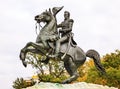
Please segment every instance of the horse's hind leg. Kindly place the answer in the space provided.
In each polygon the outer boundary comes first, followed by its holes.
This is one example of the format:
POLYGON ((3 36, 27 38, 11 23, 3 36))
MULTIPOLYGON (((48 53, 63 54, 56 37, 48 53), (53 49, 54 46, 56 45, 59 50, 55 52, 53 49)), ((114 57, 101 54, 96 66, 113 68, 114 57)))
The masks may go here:
POLYGON ((70 83, 78 78, 79 74, 77 72, 77 67, 73 61, 71 57, 69 57, 69 59, 64 62, 64 64, 65 68, 70 75, 70 78, 67 79, 62 82, 64 85, 66 83, 70 83))

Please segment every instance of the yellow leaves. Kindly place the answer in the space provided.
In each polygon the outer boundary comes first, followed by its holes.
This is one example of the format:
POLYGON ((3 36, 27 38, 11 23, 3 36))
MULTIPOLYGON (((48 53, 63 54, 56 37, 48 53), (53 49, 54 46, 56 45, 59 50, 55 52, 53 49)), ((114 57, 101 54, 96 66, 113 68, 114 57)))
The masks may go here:
POLYGON ((82 82, 86 80, 87 78, 87 74, 86 74, 83 76, 78 78, 77 81, 82 82))
POLYGON ((34 75, 33 74, 32 79, 39 79, 38 75, 34 75))
POLYGON ((93 59, 91 59, 85 64, 89 67, 93 67, 94 66, 94 62, 93 59))
POLYGON ((84 75, 80 76, 78 79, 79 82, 84 81, 91 83, 101 84, 102 85, 106 85, 110 86, 119 87, 119 89, 120 89, 120 51, 118 50, 115 51, 115 52, 108 54, 106 54, 102 59, 101 57, 102 64, 104 67, 106 71, 106 75, 102 75, 96 71, 94 64, 94 61, 92 60, 87 61, 83 66, 84 66, 84 69, 83 70, 81 69, 82 71, 86 71, 84 73, 84 75))
POLYGON ((107 80, 102 78, 97 78, 94 82, 94 83, 102 85, 106 85, 107 84, 107 80))

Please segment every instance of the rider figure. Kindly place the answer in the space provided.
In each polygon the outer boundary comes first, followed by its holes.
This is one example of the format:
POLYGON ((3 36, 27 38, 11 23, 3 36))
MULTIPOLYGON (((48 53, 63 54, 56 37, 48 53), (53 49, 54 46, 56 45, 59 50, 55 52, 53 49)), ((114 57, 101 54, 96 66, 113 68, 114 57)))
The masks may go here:
MULTIPOLYGON (((57 28, 62 28, 60 29, 59 29, 59 33, 61 33, 61 38, 56 41, 56 45, 55 49, 56 47, 55 51, 55 55, 52 55, 52 57, 57 57, 60 51, 61 43, 66 42, 70 41, 69 40, 69 37, 73 34, 72 31, 73 21, 74 23, 73 19, 70 19, 70 13, 67 11, 65 11, 64 14, 64 21, 60 23, 62 24, 57 25, 57 28)), ((76 44, 75 41, 74 43, 76 44)), ((73 39, 72 38, 72 40, 73 40, 73 39)))

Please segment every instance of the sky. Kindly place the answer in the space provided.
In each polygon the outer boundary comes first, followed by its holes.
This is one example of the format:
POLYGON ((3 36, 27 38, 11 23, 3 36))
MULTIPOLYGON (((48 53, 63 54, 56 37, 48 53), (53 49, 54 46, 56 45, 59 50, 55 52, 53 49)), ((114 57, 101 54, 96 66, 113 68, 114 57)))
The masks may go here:
POLYGON ((35 73, 34 69, 33 71, 30 65, 26 68, 24 68, 19 58, 19 54, 21 49, 25 46, 27 42, 31 42, 29 41, 35 42, 36 38, 35 28, 35 24, 34 17, 47 9, 54 7, 64 6, 64 7, 57 15, 57 17, 58 23, 62 22, 64 18, 63 19, 63 14, 66 10, 70 12, 71 16, 71 17, 74 21, 73 29, 74 37, 75 41, 77 42, 78 46, 82 48, 85 52, 90 49, 94 49, 98 51, 100 53, 101 57, 108 53, 114 52, 116 49, 120 49, 120 40, 119 42, 120 34, 120 0, 68 0, 16 0, 0 0, 0 85, 1 89, 12 89, 11 85, 14 80, 18 77, 28 77, 35 73))

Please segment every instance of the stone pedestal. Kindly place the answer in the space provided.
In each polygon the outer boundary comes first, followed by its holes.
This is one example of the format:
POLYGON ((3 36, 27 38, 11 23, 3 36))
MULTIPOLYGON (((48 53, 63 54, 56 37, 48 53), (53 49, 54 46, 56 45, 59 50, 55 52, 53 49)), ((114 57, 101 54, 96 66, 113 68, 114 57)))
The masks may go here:
POLYGON ((117 88, 105 86, 94 84, 82 82, 70 84, 66 84, 52 83, 46 83, 42 82, 40 83, 35 85, 31 87, 25 88, 23 89, 119 89, 117 88))

